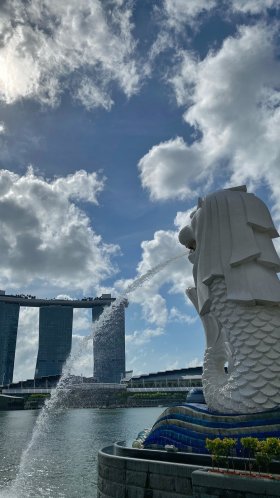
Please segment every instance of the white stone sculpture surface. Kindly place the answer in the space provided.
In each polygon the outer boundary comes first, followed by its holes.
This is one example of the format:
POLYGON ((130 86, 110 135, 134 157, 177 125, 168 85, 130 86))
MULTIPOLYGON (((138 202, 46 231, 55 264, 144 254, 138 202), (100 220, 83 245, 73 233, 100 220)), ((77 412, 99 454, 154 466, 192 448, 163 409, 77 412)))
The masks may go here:
POLYGON ((202 319, 206 335, 206 346, 202 379, 205 398, 209 410, 226 413, 250 413, 266 411, 280 406, 280 282, 276 273, 280 271, 280 261, 272 241, 278 235, 269 212, 265 204, 253 194, 247 192, 245 186, 215 192, 199 200, 197 210, 192 214, 191 225, 182 229, 179 235, 180 242, 190 249, 189 259, 193 264, 193 274, 196 288, 187 289, 187 293, 202 319), (224 364, 229 365, 226 373, 224 364))

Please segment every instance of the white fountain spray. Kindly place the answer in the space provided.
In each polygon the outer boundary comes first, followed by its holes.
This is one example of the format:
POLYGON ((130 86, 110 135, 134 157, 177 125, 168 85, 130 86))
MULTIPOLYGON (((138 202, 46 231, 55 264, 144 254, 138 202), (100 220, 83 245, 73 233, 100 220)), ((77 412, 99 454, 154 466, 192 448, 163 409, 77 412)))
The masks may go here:
POLYGON ((0 491, 0 497, 5 498, 39 498, 40 496, 53 498, 52 489, 34 489, 33 477, 37 470, 33 468, 33 463, 37 461, 36 454, 34 457, 33 451, 42 437, 47 436, 49 431, 51 431, 51 419, 57 415, 63 407, 63 400, 68 395, 71 384, 71 373, 74 364, 80 357, 85 349, 88 342, 103 333, 105 324, 111 322, 114 314, 117 312, 118 308, 126 302, 127 296, 143 285, 165 267, 178 259, 186 256, 185 252, 180 254, 157 265, 133 281, 127 288, 122 295, 115 300, 113 304, 104 311, 98 320, 94 325, 94 331, 88 336, 84 337, 77 352, 69 356, 63 368, 61 377, 56 387, 51 393, 51 397, 47 400, 38 417, 35 424, 30 441, 22 454, 18 472, 16 478, 9 487, 0 491))

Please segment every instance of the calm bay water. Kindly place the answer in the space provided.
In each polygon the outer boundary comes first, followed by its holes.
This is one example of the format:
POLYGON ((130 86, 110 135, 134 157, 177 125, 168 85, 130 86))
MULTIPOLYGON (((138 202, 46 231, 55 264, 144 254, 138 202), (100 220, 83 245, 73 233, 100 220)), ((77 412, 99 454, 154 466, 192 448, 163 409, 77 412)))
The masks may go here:
POLYGON ((35 411, 22 411, 0 412, 0 497, 23 498, 31 497, 66 498, 92 498, 96 497, 97 471, 97 454, 99 449, 116 441, 125 440, 131 442, 142 429, 152 426, 158 416, 163 412, 163 408, 152 408, 94 409, 70 409, 61 411, 54 416, 49 428, 32 451, 32 457, 19 486, 17 490, 8 490, 18 474, 21 455, 31 437, 33 427, 39 412, 35 411))

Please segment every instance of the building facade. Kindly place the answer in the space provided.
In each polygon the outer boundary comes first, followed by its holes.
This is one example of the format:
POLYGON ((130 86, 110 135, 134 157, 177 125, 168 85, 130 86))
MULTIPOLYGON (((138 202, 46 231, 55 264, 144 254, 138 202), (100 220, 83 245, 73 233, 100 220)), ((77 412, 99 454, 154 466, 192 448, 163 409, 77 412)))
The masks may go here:
POLYGON ((45 306, 40 308, 39 319, 39 346, 35 374, 35 378, 50 376, 61 375, 63 366, 71 351, 72 340, 73 308, 54 305, 55 306, 45 306))
POLYGON ((20 306, 16 303, 10 303, 0 302, 0 385, 11 384, 13 376, 15 352, 16 346, 19 312, 20 306))
POLYGON ((126 302, 117 305, 115 303, 106 323, 100 327, 97 322, 104 309, 108 309, 110 305, 117 300, 109 294, 103 294, 99 297, 89 297, 76 300, 55 299, 44 299, 29 295, 18 294, 14 295, 10 294, 6 295, 4 291, 0 291, 0 385, 6 385, 12 383, 20 306, 29 307, 39 307, 39 343, 35 373, 35 379, 39 379, 61 375, 63 366, 71 351, 72 341, 73 308, 91 308, 95 331, 94 344, 94 365, 95 381, 102 382, 119 383, 125 372, 125 312, 126 302))
POLYGON ((125 312, 126 302, 118 302, 112 304, 109 310, 107 305, 102 308, 92 308, 92 316, 94 332, 93 337, 94 377, 95 381, 101 383, 119 383, 125 375, 125 312))
POLYGON ((134 376, 132 376, 122 381, 130 388, 141 389, 158 388, 156 389, 175 388, 179 387, 182 388, 202 387, 202 366, 198 366, 196 367, 190 367, 156 372, 134 376))

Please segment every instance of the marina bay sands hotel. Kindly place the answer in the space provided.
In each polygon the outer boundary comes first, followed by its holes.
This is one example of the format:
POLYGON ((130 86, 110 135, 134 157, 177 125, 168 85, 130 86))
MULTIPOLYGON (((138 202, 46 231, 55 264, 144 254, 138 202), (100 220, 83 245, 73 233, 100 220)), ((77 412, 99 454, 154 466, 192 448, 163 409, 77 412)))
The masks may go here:
POLYGON ((32 296, 12 295, 6 295, 4 291, 0 291, 0 385, 6 385, 12 383, 20 306, 39 307, 39 344, 34 378, 38 378, 61 375, 63 365, 71 351, 72 339, 73 308, 91 308, 93 325, 100 317, 104 309, 111 305, 117 308, 113 314, 113 318, 103 325, 93 340, 94 371, 93 375, 96 382, 107 383, 118 383, 125 374, 125 308, 128 303, 112 304, 116 299, 109 294, 104 294, 100 297, 79 300, 39 299, 32 296))

